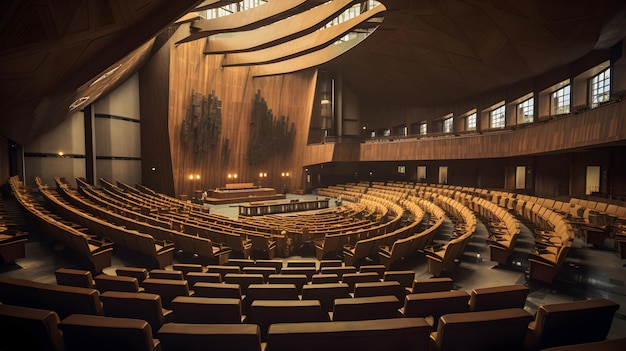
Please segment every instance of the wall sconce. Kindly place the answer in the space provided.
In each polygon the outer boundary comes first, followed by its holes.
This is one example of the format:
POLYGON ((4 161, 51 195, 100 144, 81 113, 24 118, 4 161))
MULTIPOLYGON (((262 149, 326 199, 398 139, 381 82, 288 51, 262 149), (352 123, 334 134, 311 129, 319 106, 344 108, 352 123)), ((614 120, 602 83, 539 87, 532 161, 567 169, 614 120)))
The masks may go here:
POLYGON ((195 179, 198 180, 200 179, 200 175, 198 174, 196 174, 195 179))
POLYGON ((58 158, 59 157, 64 157, 64 152, 60 151, 57 153, 58 158))
POLYGON ((261 178, 265 178, 267 177, 267 173, 265 172, 261 172, 260 174, 259 172, 259 177, 261 178))
POLYGON ((189 176, 189 180, 193 180, 194 178, 193 174, 190 174, 189 176))
POLYGON ((232 174, 229 173, 227 176, 228 179, 237 179, 238 175, 236 173, 232 174))
POLYGON ((281 175, 281 177, 289 177, 290 175, 290 173, 288 172, 282 172, 281 175))

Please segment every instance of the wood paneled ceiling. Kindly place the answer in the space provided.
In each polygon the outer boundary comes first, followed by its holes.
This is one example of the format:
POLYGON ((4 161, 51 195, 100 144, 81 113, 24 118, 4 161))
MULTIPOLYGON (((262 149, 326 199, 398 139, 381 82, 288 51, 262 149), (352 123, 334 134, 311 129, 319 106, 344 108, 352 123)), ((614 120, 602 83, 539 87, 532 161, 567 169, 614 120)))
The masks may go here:
MULTIPOLYGON (((294 34, 285 32, 282 39, 254 50, 262 50, 267 62, 252 61, 256 72, 281 73, 276 52, 285 52, 285 64, 302 67, 316 65, 325 70, 340 71, 348 85, 363 99, 376 99, 382 103, 421 106, 435 105, 463 100, 538 75, 551 69, 574 61, 596 49, 606 49, 624 38, 626 31, 625 0, 379 0, 386 8, 377 30, 361 43, 343 54, 318 44, 307 50, 300 48, 302 61, 287 44, 294 34)), ((91 103, 136 71, 152 51, 153 38, 196 7, 210 8, 234 2, 230 0, 138 0, 134 1, 114 0, 37 0, 25 1, 10 0, 0 2, 0 134, 24 145, 69 116, 69 106, 80 98, 89 97, 83 104, 91 103)), ((281 17, 268 17, 272 23, 258 24, 258 20, 249 15, 246 20, 257 25, 239 24, 239 28, 191 19, 190 39, 214 41, 274 28, 281 17)), ((295 11, 286 11, 285 15, 304 16, 322 1, 310 0, 295 11)), ((238 52, 223 61, 228 65, 246 64, 246 56, 238 52)), ((271 0, 270 4, 297 0, 271 0)), ((313 33, 304 31, 301 38, 313 33)))

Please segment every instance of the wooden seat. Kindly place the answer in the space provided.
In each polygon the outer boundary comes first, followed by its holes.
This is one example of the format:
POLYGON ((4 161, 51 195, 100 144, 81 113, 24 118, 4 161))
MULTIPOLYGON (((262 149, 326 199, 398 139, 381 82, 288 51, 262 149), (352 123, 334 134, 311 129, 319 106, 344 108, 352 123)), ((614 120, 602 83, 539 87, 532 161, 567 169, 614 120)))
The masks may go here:
POLYGON ((254 266, 257 267, 271 267, 275 268, 276 272, 277 273, 281 273, 282 267, 283 269, 283 264, 282 260, 276 259, 256 259, 255 262, 254 266))
POLYGON ((109 291, 134 292, 143 292, 144 288, 139 286, 138 280, 134 277, 124 276, 115 276, 104 274, 98 274, 94 279, 96 283, 96 288, 102 293, 109 291))
POLYGON ((443 351, 452 350, 467 350, 471 351, 494 350, 524 350, 524 340, 526 336, 526 329, 533 316, 521 308, 510 309, 447 314, 441 317, 438 323, 437 331, 431 333, 431 350, 443 351))
POLYGON ((0 342, 3 348, 12 346, 16 350, 32 350, 55 351, 61 351, 65 349, 63 340, 63 336, 58 326, 60 319, 56 312, 49 310, 38 309, 12 305, 0 304, 0 325, 2 325, 2 339, 0 342))
POLYGON ((297 300, 299 299, 295 284, 250 284, 242 304, 242 312, 245 316, 248 314, 250 305, 256 300, 297 300))
POLYGON ((221 283, 215 283, 199 282, 194 285, 194 296, 202 297, 221 298, 231 298, 242 299, 242 293, 239 284, 221 283))
POLYGON ((103 309, 100 297, 100 293, 94 289, 48 284, 44 284, 39 290, 42 300, 44 308, 57 312, 60 318, 62 319, 72 314, 80 314, 103 315, 103 309))
POLYGON ((269 328, 267 339, 267 351, 289 351, 293 350, 308 351, 317 351, 321 350, 332 351, 356 350, 363 351, 398 350, 415 351, 428 349, 429 330, 430 326, 421 318, 397 318, 393 319, 386 319, 384 323, 376 320, 340 322, 288 323, 272 324, 269 328))
POLYGON ((281 274, 302 274, 306 275, 307 279, 307 281, 311 281, 313 275, 316 274, 316 268, 314 267, 290 267, 288 266, 282 269, 281 274))
POLYGON ((369 265, 363 265, 359 267, 359 273, 366 273, 373 272, 377 273, 380 279, 382 279, 385 271, 386 271, 386 267, 384 265, 376 264, 373 264, 369 265))
POLYGON ((331 257, 337 257, 338 252, 342 250, 345 239, 346 241, 344 234, 334 234, 332 235, 326 235, 321 243, 315 245, 316 255, 317 260, 321 261, 326 258, 331 257))
POLYGON ((148 271, 146 268, 136 267, 119 267, 115 269, 118 276, 125 276, 134 277, 139 281, 137 282, 141 285, 143 281, 147 278, 148 278, 148 271))
POLYGON ((331 274, 326 274, 318 273, 320 274, 316 274, 312 275, 311 279, 311 283, 314 284, 335 283, 339 283, 340 279, 339 275, 335 273, 331 274))
POLYGON ((220 283, 222 282, 222 278, 219 273, 199 272, 190 272, 186 274, 186 279, 190 288, 193 289, 195 284, 199 282, 203 282, 220 283))
POLYGON ((446 314, 468 312, 470 295, 465 290, 456 290, 452 291, 448 291, 428 293, 409 294, 405 296, 404 305, 402 312, 405 317, 420 317, 424 318, 436 329, 440 317, 446 314))
POLYGON ((254 300, 251 305, 249 314, 246 316, 245 323, 258 324, 261 330, 261 340, 265 342, 268 328, 271 324, 280 323, 318 322, 324 321, 328 321, 327 315, 322 312, 320 302, 313 300, 254 300))
POLYGON ((139 319, 147 321, 151 327, 154 336, 156 333, 163 324, 172 322, 173 318, 173 314, 172 310, 163 308, 161 297, 158 294, 129 292, 108 291, 103 293, 100 297, 103 304, 104 315, 108 317, 129 318, 139 319))
POLYGON ((348 285, 344 283, 321 283, 319 284, 304 285, 302 291, 302 300, 316 300, 320 301, 322 310, 326 313, 332 311, 335 299, 344 298, 350 298, 350 289, 348 285))
POLYGON ((62 331, 67 351, 81 351, 86 349, 100 351, 123 350, 146 351, 152 351, 160 349, 160 345, 159 340, 153 338, 151 328, 148 322, 137 319, 119 318, 100 316, 74 314, 64 319, 59 323, 59 327, 62 331))
POLYGON ((351 291, 354 292, 355 284, 363 282, 379 282, 380 280, 379 276, 377 272, 368 272, 366 273, 347 273, 342 275, 341 281, 349 286, 351 291))
POLYGON ((176 270, 160 269, 153 269, 149 271, 149 277, 155 279, 160 279, 181 280, 185 280, 184 276, 183 271, 176 270))
POLYGON ((411 289, 414 283, 415 279, 415 272, 411 270, 402 270, 400 271, 385 271, 382 276, 383 281, 395 281, 399 282, 401 286, 405 289, 411 289))
POLYGON ((241 292, 244 296, 247 292, 248 286, 251 284, 265 284, 265 277, 261 274, 239 274, 229 273, 224 276, 223 282, 230 284, 237 284, 240 286, 241 292))
POLYGON ((193 292, 189 288, 186 280, 177 280, 159 279, 149 278, 143 281, 143 285, 145 292, 149 293, 158 294, 161 298, 164 308, 171 309, 171 301, 178 296, 192 296, 193 292))
POLYGON ((273 259, 276 251, 277 243, 269 237, 260 235, 250 235, 247 237, 251 240, 252 248, 252 257, 257 258, 273 259))
POLYGON ((295 284, 297 294, 302 294, 302 288, 307 282, 307 276, 304 274, 271 274, 268 278, 268 284, 295 284))
POLYGON ((178 296, 172 301, 173 319, 174 323, 215 324, 222 324, 241 323, 242 315, 242 310, 241 299, 229 298, 220 298, 192 297, 178 296))
POLYGON ((359 282, 355 284, 354 293, 354 298, 377 296, 394 296, 398 299, 398 303, 397 308, 400 308, 402 306, 405 296, 405 289, 401 286, 399 282, 395 281, 378 281, 376 282, 359 282))
POLYGON ((528 325, 528 334, 525 345, 527 350, 538 350, 550 347, 561 346, 605 340, 610 329, 614 316, 620 305, 608 299, 592 299, 564 303, 541 305, 537 310, 534 321, 528 325))
POLYGON ((395 318, 400 316, 398 310, 399 300, 394 296, 376 296, 374 297, 348 298, 335 299, 332 315, 332 321, 352 321, 374 319, 380 319, 395 318))
POLYGON ((269 275, 278 273, 277 272, 275 267, 251 266, 253 267, 244 267, 243 269, 243 273, 246 274, 260 274, 263 276, 264 282, 267 282, 269 275))
POLYGON ((329 267, 325 267, 321 268, 321 273, 324 274, 337 274, 340 278, 341 279, 344 273, 356 273, 358 269, 354 266, 331 266, 329 267))
POLYGON ((501 286, 485 288, 477 288, 472 290, 469 305, 470 311, 481 311, 510 308, 524 308, 530 289, 523 285, 508 285, 504 286, 501 286))
POLYGON ((229 273, 241 274, 241 269, 239 266, 221 265, 207 265, 205 270, 209 273, 219 273, 221 276, 223 281, 225 275, 229 273))
POLYGON ((60 268, 55 271, 55 277, 58 285, 62 285, 80 287, 93 289, 95 286, 94 280, 91 271, 87 270, 73 269, 64 268, 60 268))
POLYGON ((250 324, 198 324, 176 323, 169 323, 161 328, 158 333, 158 337, 163 351, 185 350, 192 351, 203 351, 209 348, 217 350, 248 351, 261 351, 261 340, 260 329, 258 325, 250 324))
POLYGON ((545 351, 622 351, 626 349, 626 338, 621 338, 619 339, 607 340, 603 341, 584 343, 566 346, 560 346, 543 349, 545 351))
POLYGON ((452 278, 447 277, 437 278, 432 278, 428 279, 424 279, 414 280, 412 288, 410 290, 411 293, 424 293, 428 292, 449 291, 454 288, 454 283, 452 278))

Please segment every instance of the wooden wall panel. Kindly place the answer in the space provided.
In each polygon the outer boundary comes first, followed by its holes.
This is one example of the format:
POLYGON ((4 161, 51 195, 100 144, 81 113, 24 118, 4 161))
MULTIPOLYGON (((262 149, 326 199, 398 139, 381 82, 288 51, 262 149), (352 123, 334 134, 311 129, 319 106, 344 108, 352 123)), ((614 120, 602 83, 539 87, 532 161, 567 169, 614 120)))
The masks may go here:
POLYGON ((170 154, 170 149, 167 125, 168 117, 169 73, 170 47, 166 45, 159 49, 139 71, 139 87, 141 123, 140 123, 142 167, 141 166, 142 183, 155 190, 171 196, 175 195, 170 154))
MULTIPOLYGON (((249 67, 221 67, 224 55, 203 55, 204 41, 196 41, 171 47, 169 111, 168 130, 175 190, 176 194, 192 195, 194 190, 211 189, 222 186, 229 182, 251 182, 280 189, 285 186, 290 190, 301 188, 302 166, 307 159, 314 159, 307 150, 307 142, 316 81, 316 70, 309 70, 288 75, 259 78, 252 78, 249 67), (247 158, 250 129, 249 121, 255 94, 259 91, 275 118, 286 117, 295 125, 295 137, 292 147, 273 157, 264 165, 253 167, 249 166, 247 158), (193 91, 206 95, 213 93, 222 103, 222 124, 218 142, 211 150, 202 154, 186 150, 181 143, 181 125, 188 113, 193 91), (265 180, 259 178, 260 171, 269 174, 265 180), (228 179, 227 174, 237 174, 237 179, 228 179), (189 175, 199 175, 200 179, 189 180, 189 175), (289 178, 280 177, 282 172, 289 172, 289 178)), ((172 42, 180 39, 174 35, 172 42)))
POLYGON ((626 123, 622 117, 626 112, 626 103, 620 102, 608 105, 582 113, 535 125, 519 130, 508 130, 478 134, 469 134, 458 136, 427 138, 394 142, 366 143, 361 145, 360 161, 407 160, 468 159, 507 157, 551 152, 596 145, 626 140, 626 123))

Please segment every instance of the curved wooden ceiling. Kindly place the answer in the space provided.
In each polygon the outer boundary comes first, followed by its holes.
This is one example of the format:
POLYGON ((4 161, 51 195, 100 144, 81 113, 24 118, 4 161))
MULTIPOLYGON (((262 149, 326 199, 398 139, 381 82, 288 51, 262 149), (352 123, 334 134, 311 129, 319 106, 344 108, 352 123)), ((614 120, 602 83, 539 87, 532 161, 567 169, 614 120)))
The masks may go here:
MULTIPOLYGON (((364 15, 360 24, 336 26, 335 31, 322 34, 311 30, 323 20, 306 22, 322 1, 274 0, 267 4, 261 20, 247 11, 238 15, 236 27, 225 19, 212 23, 188 16, 193 31, 188 38, 208 41, 207 53, 228 51, 223 48, 213 49, 214 45, 236 45, 229 38, 257 32, 269 39, 226 53, 225 65, 251 64, 259 75, 280 73, 317 65, 320 69, 341 72, 346 83, 363 99, 377 99, 383 103, 422 106, 435 105, 462 100, 538 75, 551 69, 574 61, 596 49, 606 49, 621 40, 626 32, 625 2, 620 0, 575 1, 565 0, 379 0, 384 6, 383 18, 364 15), (350 51, 340 54, 340 45, 327 45, 342 33, 360 27, 378 26, 377 30, 350 51), (287 14, 311 25, 301 28, 281 28, 287 14), (283 13, 272 16, 268 11, 270 3, 276 9, 283 3, 283 13), (253 59, 245 51, 258 53, 260 59, 253 59)), ((20 143, 26 143, 68 117, 70 103, 88 95, 91 103, 136 70, 150 53, 151 38, 195 8, 211 8, 235 2, 231 0, 141 0, 129 2, 121 0, 71 1, 40 0, 36 2, 0 1, 0 133, 20 143)), ((334 0, 325 8, 337 7, 342 1, 334 0)))

